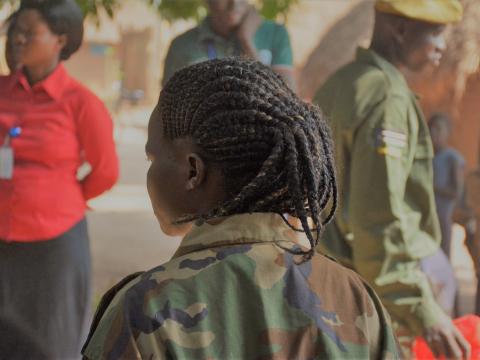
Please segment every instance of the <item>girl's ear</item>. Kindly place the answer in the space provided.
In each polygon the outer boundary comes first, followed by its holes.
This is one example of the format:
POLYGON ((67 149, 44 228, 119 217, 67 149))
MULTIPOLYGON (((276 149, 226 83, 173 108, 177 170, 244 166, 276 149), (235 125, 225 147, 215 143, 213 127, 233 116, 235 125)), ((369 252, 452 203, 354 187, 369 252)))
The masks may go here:
POLYGON ((187 155, 187 160, 189 168, 188 169, 188 178, 186 184, 186 190, 189 191, 194 190, 201 186, 205 181, 206 177, 207 167, 203 160, 197 153, 191 153, 187 155))
POLYGON ((60 53, 66 45, 68 41, 68 38, 66 34, 63 34, 58 36, 58 44, 60 49, 60 53))

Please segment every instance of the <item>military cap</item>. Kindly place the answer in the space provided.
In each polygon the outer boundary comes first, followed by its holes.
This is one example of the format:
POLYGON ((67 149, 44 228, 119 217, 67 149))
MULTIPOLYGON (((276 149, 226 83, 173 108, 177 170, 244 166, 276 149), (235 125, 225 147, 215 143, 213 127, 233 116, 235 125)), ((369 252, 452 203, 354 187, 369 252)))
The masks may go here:
POLYGON ((460 21, 463 14, 463 8, 461 4, 458 0, 377 0, 375 4, 375 9, 380 12, 401 16, 415 20, 438 24, 446 24, 460 21))

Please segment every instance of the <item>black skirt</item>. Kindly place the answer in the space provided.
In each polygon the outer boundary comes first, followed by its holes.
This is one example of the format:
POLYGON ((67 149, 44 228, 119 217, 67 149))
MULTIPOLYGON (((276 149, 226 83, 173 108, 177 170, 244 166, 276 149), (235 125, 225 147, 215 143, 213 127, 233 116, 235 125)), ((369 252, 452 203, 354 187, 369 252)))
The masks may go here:
POLYGON ((83 219, 69 230, 55 239, 30 243, 8 242, 0 241, 0 314, 5 314, 15 319, 22 328, 28 328, 45 349, 56 359, 72 359, 79 358, 81 345, 85 339, 91 304, 91 261, 86 220, 83 219))

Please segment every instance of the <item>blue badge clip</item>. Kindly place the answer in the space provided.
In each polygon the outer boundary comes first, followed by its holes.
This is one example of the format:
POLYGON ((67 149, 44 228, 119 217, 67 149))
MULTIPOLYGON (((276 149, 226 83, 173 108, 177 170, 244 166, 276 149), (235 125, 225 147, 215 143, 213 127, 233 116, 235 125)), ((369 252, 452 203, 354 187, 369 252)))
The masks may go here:
POLYGON ((8 134, 10 138, 16 138, 20 136, 22 131, 22 130, 19 126, 15 126, 17 127, 14 127, 9 130, 9 134, 8 134))

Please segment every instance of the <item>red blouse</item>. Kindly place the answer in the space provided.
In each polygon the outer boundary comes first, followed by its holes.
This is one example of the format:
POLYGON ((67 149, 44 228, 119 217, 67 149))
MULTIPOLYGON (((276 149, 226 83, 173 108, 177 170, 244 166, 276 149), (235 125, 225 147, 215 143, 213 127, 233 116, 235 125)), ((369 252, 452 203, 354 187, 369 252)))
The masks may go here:
POLYGON ((11 146, 14 152, 14 167, 13 178, 9 180, 0 179, 0 240, 5 241, 34 242, 53 238, 65 232, 81 219, 85 213, 87 200, 99 195, 113 186, 118 177, 118 162, 113 137, 113 125, 108 112, 101 101, 91 92, 67 74, 63 66, 59 65, 49 77, 31 87, 21 70, 9 76, 0 76, 0 145, 4 144, 6 134, 14 127, 21 127, 21 136, 11 139, 11 146), (77 170, 84 161, 89 163, 92 170, 82 181, 77 180, 77 170))

